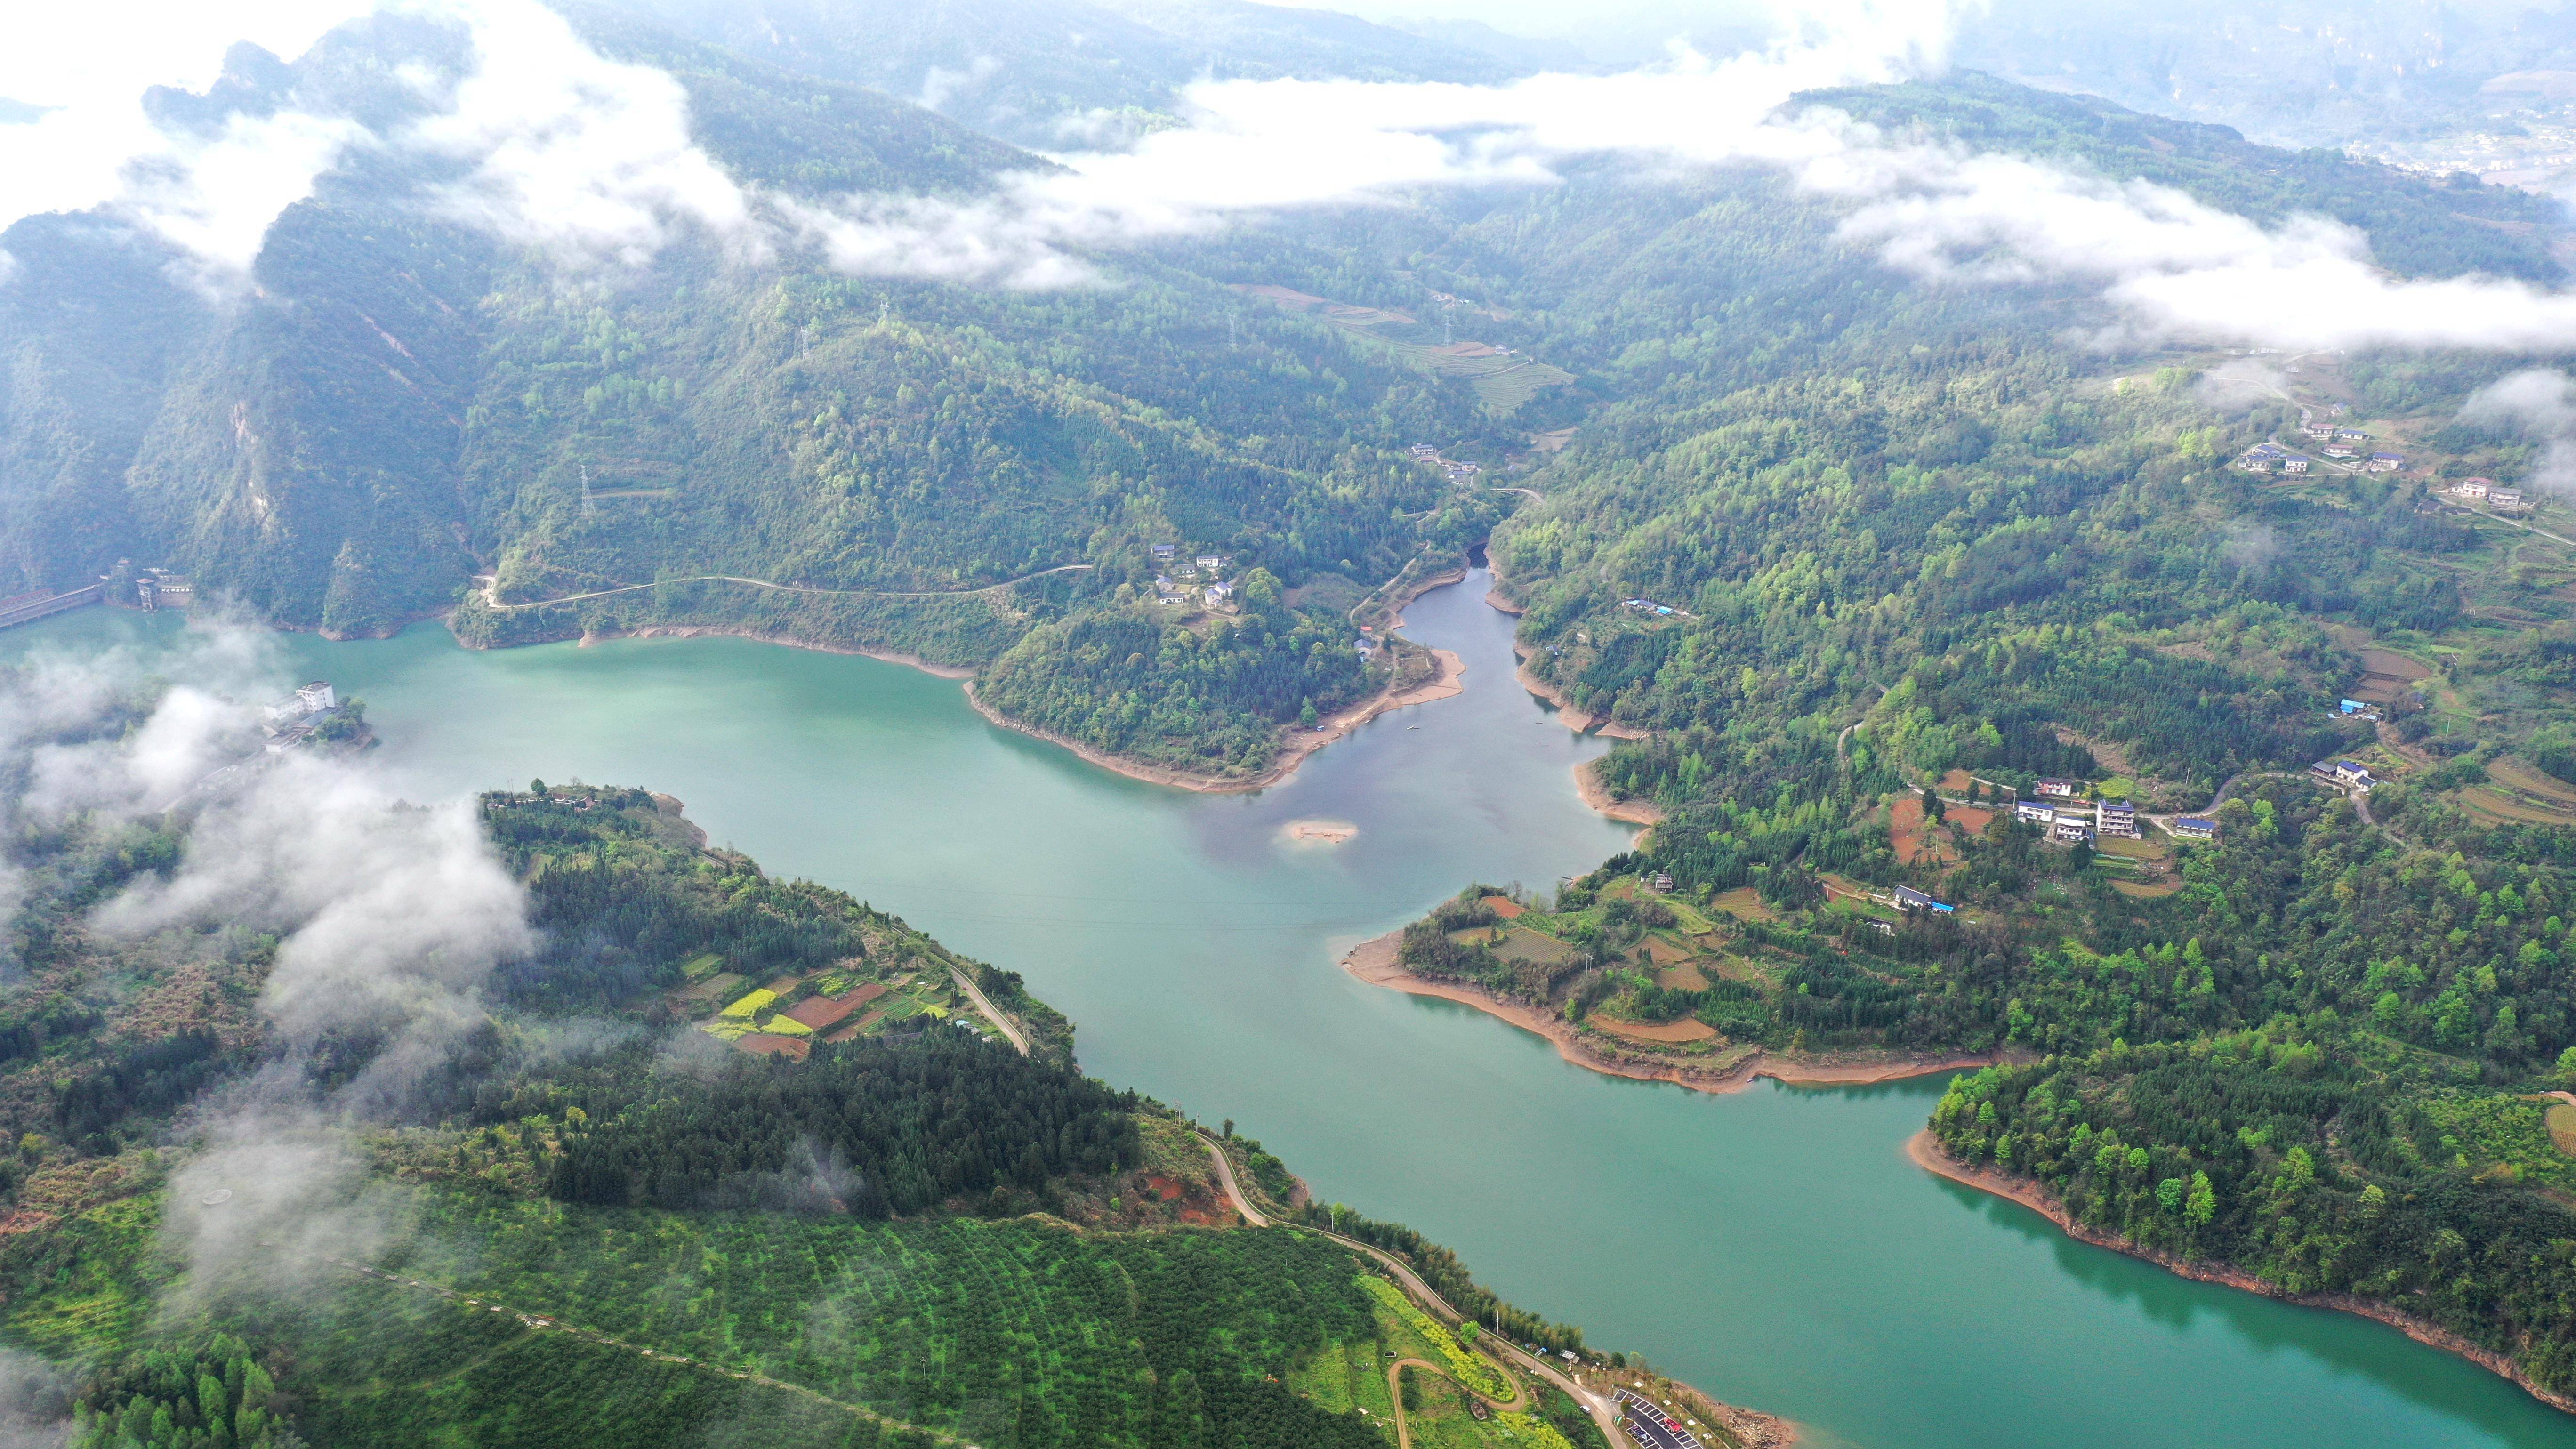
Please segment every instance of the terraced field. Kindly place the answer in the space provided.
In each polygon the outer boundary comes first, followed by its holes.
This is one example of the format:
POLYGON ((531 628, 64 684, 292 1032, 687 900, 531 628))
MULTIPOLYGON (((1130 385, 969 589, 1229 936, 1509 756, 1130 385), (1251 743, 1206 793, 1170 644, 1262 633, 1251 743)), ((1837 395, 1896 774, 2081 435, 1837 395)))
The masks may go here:
POLYGON ((1549 364, 1482 341, 1455 339, 1453 329, 1398 311, 1345 304, 1278 286, 1239 286, 1235 289, 1288 310, 1308 315, 1390 350, 1406 365, 1424 373, 1467 381, 1487 414, 1497 418, 1508 417, 1545 390, 1574 383, 1573 375, 1549 364))

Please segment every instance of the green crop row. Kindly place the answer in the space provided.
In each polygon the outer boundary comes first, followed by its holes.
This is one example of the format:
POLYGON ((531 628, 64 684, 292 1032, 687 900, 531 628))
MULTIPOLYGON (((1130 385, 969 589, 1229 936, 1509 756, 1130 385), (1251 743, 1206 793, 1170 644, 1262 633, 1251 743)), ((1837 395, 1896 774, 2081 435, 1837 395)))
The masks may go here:
POLYGON ((1400 1315, 1406 1323, 1439 1351, 1454 1377, 1465 1386, 1492 1399, 1510 1399, 1515 1388, 1496 1366, 1462 1346, 1448 1329, 1432 1318, 1393 1283, 1373 1275, 1360 1275, 1356 1282, 1385 1308, 1400 1315))

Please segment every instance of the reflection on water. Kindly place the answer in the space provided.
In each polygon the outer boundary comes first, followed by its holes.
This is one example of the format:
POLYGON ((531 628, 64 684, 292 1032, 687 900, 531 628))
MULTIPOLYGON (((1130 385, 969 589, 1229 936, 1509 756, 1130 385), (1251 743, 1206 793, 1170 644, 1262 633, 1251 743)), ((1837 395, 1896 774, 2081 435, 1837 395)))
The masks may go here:
MULTIPOLYGON (((1565 731, 1511 682, 1510 620, 1481 604, 1482 575, 1416 603, 1406 632, 1466 660, 1466 694, 1380 718, 1258 796, 1197 796, 1123 780, 975 716, 954 683, 878 662, 715 638, 466 652, 433 626, 361 644, 282 637, 283 677, 324 677, 369 701, 385 763, 415 795, 436 796, 541 778, 644 784, 680 796, 717 841, 892 908, 961 949, 1017 970, 1078 1023, 1085 1066, 1213 1120, 1229 1116, 1309 1175, 1319 1192, 1449 1242, 1498 1290, 1727 1397, 1813 1425, 1813 1443, 1881 1449, 2576 1445, 2576 1425, 2483 1371, 2374 1324, 2195 1283, 2068 1239, 2035 1214, 1921 1172, 1902 1153, 1941 1089, 1935 1079, 1844 1089, 1757 1088, 1725 1098, 1602 1077, 1566 1065, 1548 1044, 1463 1006, 1361 986, 1335 967, 1342 948, 1405 922, 1469 881, 1549 887, 1619 849, 1631 834, 1581 806, 1568 772, 1602 747, 1565 731), (1346 823, 1356 833, 1330 846, 1289 838, 1296 821, 1346 823)), ((92 609, 0 635, 0 653, 48 641, 75 648, 174 624, 92 609)))

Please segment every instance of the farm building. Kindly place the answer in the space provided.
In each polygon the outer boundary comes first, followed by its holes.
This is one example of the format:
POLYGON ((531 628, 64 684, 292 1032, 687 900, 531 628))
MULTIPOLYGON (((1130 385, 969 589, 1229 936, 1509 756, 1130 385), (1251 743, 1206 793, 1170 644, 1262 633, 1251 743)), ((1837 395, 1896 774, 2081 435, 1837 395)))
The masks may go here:
POLYGON ((2104 803, 2098 811, 2097 830, 2101 836, 2131 839, 2139 838, 2134 805, 2123 803, 2104 803))
POLYGON ((2375 452, 2370 455, 2367 461, 2368 472, 2386 472, 2395 471, 2402 467, 2404 460, 2402 455, 2385 452, 2375 452))
POLYGON ((2490 491, 2487 501, 2496 512, 2506 514, 2521 514, 2531 511, 2532 504, 2525 494, 2518 490, 2495 489, 2490 491))
POLYGON ((2311 460, 2292 454, 2282 465, 2284 473, 2305 474, 2311 470, 2311 460))
POLYGON ((2452 486, 2452 491, 2458 496, 2471 499, 2482 499, 2487 497, 2493 485, 2492 480, 2482 477, 2472 477, 2461 480, 2452 486))
POLYGON ((1940 901, 1923 892, 1909 887, 1899 886, 1894 893, 1895 902, 1899 909, 1910 911, 1928 911, 1941 914, 1953 914, 1955 906, 1940 901))
POLYGON ((2015 800, 2013 809, 2016 820, 2046 825, 2055 822, 2056 807, 2036 801, 2015 800))
POLYGON ((2061 779, 2042 779, 2035 786, 2036 793, 2044 797, 2071 799, 2078 795, 2081 787, 2078 782, 2061 779))
POLYGON ((2175 820, 2171 833, 2182 839, 2204 840, 2213 839, 2217 832, 2217 824, 2212 818, 2184 816, 2175 820))
POLYGON ((2055 823, 2052 830, 2052 838, 2059 841, 2072 843, 2089 841, 2093 834, 2091 820, 2079 815, 2062 815, 2055 823))

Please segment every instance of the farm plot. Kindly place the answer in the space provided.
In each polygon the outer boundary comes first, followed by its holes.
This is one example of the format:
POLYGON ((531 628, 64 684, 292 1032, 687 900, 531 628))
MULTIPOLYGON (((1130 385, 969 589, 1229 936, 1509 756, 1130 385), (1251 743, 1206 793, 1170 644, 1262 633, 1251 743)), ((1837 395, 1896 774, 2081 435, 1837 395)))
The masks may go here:
POLYGON ((1279 286, 1238 284, 1234 290, 1269 301, 1284 309, 1316 317, 1341 330, 1387 349, 1407 366, 1424 373, 1461 379, 1474 391, 1483 410, 1491 417, 1507 418, 1542 391, 1574 383, 1574 375, 1553 366, 1482 341, 1449 338, 1445 328, 1398 311, 1345 304, 1279 286))
POLYGON ((1596 1014, 1587 1019, 1588 1026, 1629 1040, 1666 1045, 1686 1044, 1714 1039, 1719 1034, 1716 1028, 1696 1019, 1685 1019, 1664 1023, 1642 1023, 1596 1014))
MULTIPOLYGON (((1085 1234, 1039 1222, 955 1220, 885 1224, 767 1214, 671 1214, 465 1198, 422 1190, 418 1205, 439 1239, 477 1245, 444 1282, 491 1300, 528 1305, 626 1341, 767 1375, 916 1424, 1035 1449, 1144 1444, 1161 1385, 1189 1367, 1212 1398, 1245 1396, 1227 1415, 1258 1419, 1297 1412, 1284 1388, 1261 1382, 1310 1352, 1375 1336, 1373 1307, 1355 1282, 1352 1255, 1324 1240, 1286 1230, 1085 1234)), ((1281 1443, 1358 1444, 1323 1424, 1281 1443)), ((423 1262, 405 1270, 427 1280, 439 1266, 423 1262)))
POLYGON ((1577 949, 1573 946, 1523 926, 1512 928, 1494 948, 1497 956, 1507 961, 1523 964, 1554 966, 1571 959, 1577 949))
POLYGON ((1721 893, 1714 897, 1711 903, 1713 907, 1739 920, 1766 923, 1776 922, 1779 918, 1762 900, 1757 890, 1750 886, 1740 886, 1721 893))

